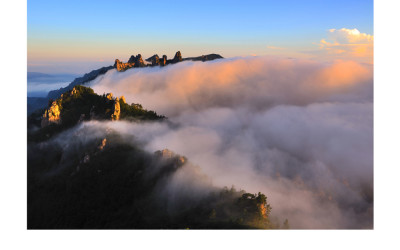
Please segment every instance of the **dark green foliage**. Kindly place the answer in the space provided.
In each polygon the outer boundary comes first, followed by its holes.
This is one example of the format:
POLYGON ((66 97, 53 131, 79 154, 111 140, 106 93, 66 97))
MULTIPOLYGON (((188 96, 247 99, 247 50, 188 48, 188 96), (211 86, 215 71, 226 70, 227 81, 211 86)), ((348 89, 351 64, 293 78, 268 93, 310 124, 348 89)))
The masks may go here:
POLYGON ((249 199, 249 194, 242 190, 237 192, 233 187, 230 189, 225 188, 217 192, 212 193, 197 206, 189 210, 185 213, 177 217, 177 220, 180 221, 181 225, 185 225, 191 229, 267 229, 274 228, 267 217, 263 217, 260 212, 260 206, 270 206, 265 203, 260 203, 258 199, 259 196, 251 195, 249 199))
POLYGON ((121 112, 120 119, 131 120, 156 120, 165 119, 165 116, 161 116, 157 114, 157 113, 153 111, 149 111, 143 108, 141 104, 136 104, 132 103, 131 105, 124 103, 122 99, 119 100, 121 112))

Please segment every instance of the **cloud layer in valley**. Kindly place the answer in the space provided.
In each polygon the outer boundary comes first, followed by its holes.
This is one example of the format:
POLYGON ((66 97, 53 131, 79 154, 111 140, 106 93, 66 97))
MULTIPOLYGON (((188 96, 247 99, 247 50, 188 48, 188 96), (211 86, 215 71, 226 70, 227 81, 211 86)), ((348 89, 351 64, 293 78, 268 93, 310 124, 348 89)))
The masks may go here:
POLYGON ((128 103, 140 103, 146 108, 169 117, 170 123, 89 122, 84 125, 97 129, 110 127, 126 135, 132 135, 150 151, 167 148, 185 156, 204 173, 209 176, 215 186, 235 186, 251 192, 265 192, 273 208, 272 214, 282 219, 288 218, 293 228, 372 228, 373 186, 373 88, 372 67, 350 61, 337 61, 328 65, 312 61, 263 57, 220 59, 209 62, 183 62, 172 66, 135 69, 122 72, 112 70, 90 83, 91 87, 99 94, 111 92, 116 96, 124 95, 128 103))

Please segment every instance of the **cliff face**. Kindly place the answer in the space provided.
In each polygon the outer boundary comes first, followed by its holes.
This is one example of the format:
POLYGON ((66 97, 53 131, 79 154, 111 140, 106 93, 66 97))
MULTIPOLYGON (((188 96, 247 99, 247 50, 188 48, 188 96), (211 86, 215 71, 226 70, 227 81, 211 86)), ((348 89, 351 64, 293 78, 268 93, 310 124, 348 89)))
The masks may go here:
POLYGON ((120 72, 124 71, 130 68, 134 67, 134 63, 124 63, 122 62, 118 59, 116 59, 114 65, 115 68, 120 72))
POLYGON ((121 110, 120 109, 120 105, 119 98, 114 99, 116 100, 112 100, 113 102, 113 106, 112 111, 111 120, 116 121, 114 120, 119 120, 120 118, 120 114, 121 110))
POLYGON ((60 114, 61 114, 60 107, 55 100, 51 104, 51 106, 46 110, 45 111, 42 117, 41 123, 41 127, 45 127, 51 124, 59 124, 61 123, 61 119, 60 114))

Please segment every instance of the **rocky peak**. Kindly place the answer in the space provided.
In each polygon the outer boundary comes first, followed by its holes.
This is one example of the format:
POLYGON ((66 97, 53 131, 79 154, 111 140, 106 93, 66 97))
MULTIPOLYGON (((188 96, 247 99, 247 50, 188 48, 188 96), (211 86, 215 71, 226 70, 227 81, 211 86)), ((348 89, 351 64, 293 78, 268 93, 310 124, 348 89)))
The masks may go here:
POLYGON ((139 53, 136 57, 133 55, 130 57, 127 63, 124 63, 122 62, 118 59, 115 60, 114 68, 116 68, 119 72, 124 71, 130 68, 137 67, 142 67, 146 66, 142 57, 139 53))
POLYGON ((108 100, 112 100, 113 98, 113 94, 112 93, 108 93, 107 92, 106 97, 108 100))
POLYGON ((146 60, 146 61, 151 63, 152 66, 160 65, 160 59, 158 55, 156 54, 152 56, 147 59, 146 60))
POLYGON ((172 63, 177 63, 182 61, 182 59, 183 61, 182 56, 180 51, 177 51, 173 59, 172 58, 172 63))
POLYGON ((145 65, 144 61, 141 55, 142 54, 138 54, 136 57, 132 55, 128 61, 129 64, 133 64, 133 67, 144 67, 145 65))
POLYGON ((165 66, 167 63, 167 56, 165 55, 163 55, 161 60, 160 61, 160 65, 165 66))
MULTIPOLYGON (((119 120, 120 116, 121 109, 120 106, 120 102, 118 97, 114 98, 112 93, 108 93, 104 96, 110 101, 108 102, 112 102, 112 107, 111 120, 119 120)), ((122 97, 124 100, 126 99, 122 96, 122 97)))
POLYGON ((126 100, 124 96, 121 96, 120 98, 121 102, 126 104, 126 100))
POLYGON ((117 97, 114 101, 112 112, 111 118, 114 122, 114 120, 119 120, 120 116, 120 105, 119 100, 117 97))
POLYGON ((47 126, 51 124, 60 124, 61 122, 61 118, 60 116, 61 112, 60 107, 57 102, 58 101, 53 101, 48 109, 46 110, 45 111, 42 117, 41 124, 41 126, 42 128, 47 126))
POLYGON ((118 72, 124 71, 130 68, 134 67, 134 63, 124 63, 122 62, 118 59, 115 60, 114 68, 116 68, 118 72))
POLYGON ((135 63, 136 61, 136 57, 133 55, 132 54, 128 61, 128 63, 135 63))

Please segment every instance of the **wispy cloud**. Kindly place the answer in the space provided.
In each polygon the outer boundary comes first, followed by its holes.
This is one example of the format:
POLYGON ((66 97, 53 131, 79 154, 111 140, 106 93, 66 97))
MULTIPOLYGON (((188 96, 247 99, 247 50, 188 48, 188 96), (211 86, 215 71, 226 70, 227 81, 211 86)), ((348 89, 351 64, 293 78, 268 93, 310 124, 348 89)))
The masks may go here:
POLYGON ((282 47, 270 46, 272 45, 267 45, 267 49, 274 50, 283 50, 286 49, 282 47))

